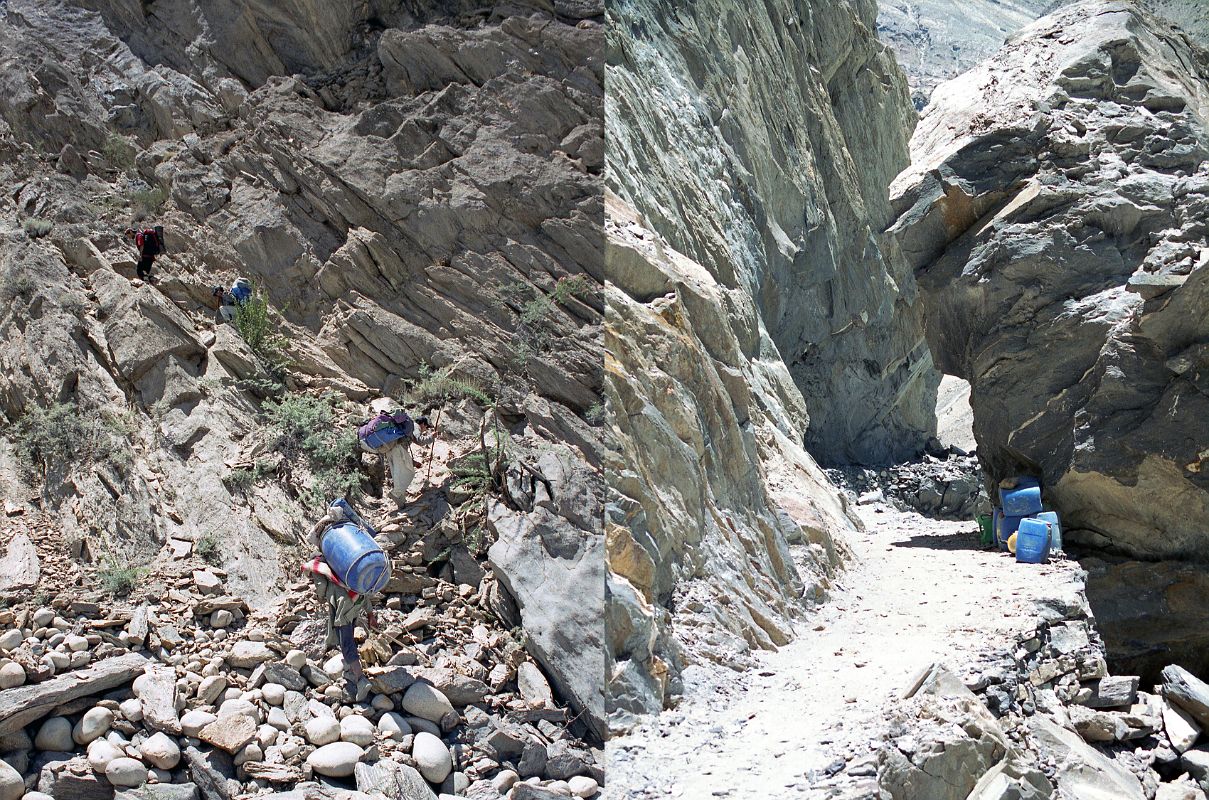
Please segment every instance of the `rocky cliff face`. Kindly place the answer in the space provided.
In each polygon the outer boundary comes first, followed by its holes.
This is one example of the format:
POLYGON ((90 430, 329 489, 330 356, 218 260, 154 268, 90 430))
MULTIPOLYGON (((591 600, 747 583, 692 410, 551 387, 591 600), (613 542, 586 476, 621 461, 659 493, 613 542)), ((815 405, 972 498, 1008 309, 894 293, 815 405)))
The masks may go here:
POLYGON ((612 9, 608 123, 611 188, 675 249, 702 265, 726 289, 739 289, 752 297, 765 330, 801 390, 810 419, 806 445, 819 460, 877 462, 916 454, 932 431, 936 378, 921 331, 920 307, 909 271, 881 256, 876 237, 890 218, 884 188, 907 160, 905 137, 913 121, 904 80, 888 52, 872 37, 874 9, 872 2, 827 3, 791 2, 754 12, 719 2, 694 5, 691 11, 658 2, 624 2, 612 9))
MULTIPOLYGON (((202 549, 218 562, 226 590, 260 607, 280 597, 297 573, 296 534, 310 527, 323 496, 353 488, 374 520, 388 519, 407 569, 424 575, 401 594, 474 598, 501 629, 525 628, 527 648, 593 737, 603 735, 600 525, 603 490, 600 426, 603 114, 602 7, 575 2, 484 10, 471 3, 17 2, 0 8, 0 148, 5 192, 0 209, 0 409, 0 487, 5 497, 48 516, 65 557, 84 567, 80 591, 95 593, 95 578, 124 569, 175 585, 202 549), (444 407, 448 440, 437 446, 423 505, 396 511, 379 500, 381 477, 349 440, 350 427, 380 393, 444 407), (218 319, 210 287, 248 276, 267 299, 267 325, 241 333, 218 319), (168 254, 157 261, 155 286, 133 279, 134 251, 119 234, 136 220, 165 225, 168 254), (534 601, 533 577, 544 576, 546 605, 534 601), (479 454, 503 452, 498 472, 479 454)), ((158 600, 153 587, 136 585, 132 599, 158 600)), ((24 594, 63 589, 9 582, 24 594)), ((30 558, 23 542, 3 569, 30 558)), ((519 745, 545 736, 531 725, 519 745)), ((517 681, 518 658, 503 668, 517 681)))
POLYGON ((937 85, 966 71, 998 49, 1006 38, 1043 14, 1054 0, 970 0, 958 3, 953 0, 883 0, 878 7, 877 30, 879 38, 890 47, 908 77, 912 99, 917 109, 922 110, 937 85))
POLYGON ((680 665, 702 659, 740 666, 744 650, 783 643, 803 602, 822 598, 841 553, 837 535, 857 525, 801 443, 822 460, 877 461, 916 452, 932 432, 936 377, 921 332, 918 300, 910 273, 881 257, 876 238, 888 216, 883 196, 891 172, 905 162, 904 140, 912 119, 903 78, 871 33, 872 3, 785 2, 757 10, 710 2, 685 6, 655 2, 622 2, 609 6, 607 185, 614 194, 608 212, 608 291, 606 391, 614 437, 608 519, 610 696, 619 725, 631 714, 657 710, 678 687, 680 665))
POLYGON ((912 139, 913 165, 892 187, 897 218, 887 237, 915 269, 927 302, 928 336, 942 369, 970 380, 979 456, 993 479, 1018 471, 1038 471, 1071 532, 1070 540, 1142 556, 1204 558, 1207 541, 1199 519, 1209 505, 1202 442, 1189 432, 1202 429, 1209 402, 1202 378, 1206 329, 1201 310, 1209 290, 1209 231, 1203 211, 1209 198, 1208 55, 1181 35, 1127 2, 1083 2, 1036 22, 984 65, 937 89, 912 139))

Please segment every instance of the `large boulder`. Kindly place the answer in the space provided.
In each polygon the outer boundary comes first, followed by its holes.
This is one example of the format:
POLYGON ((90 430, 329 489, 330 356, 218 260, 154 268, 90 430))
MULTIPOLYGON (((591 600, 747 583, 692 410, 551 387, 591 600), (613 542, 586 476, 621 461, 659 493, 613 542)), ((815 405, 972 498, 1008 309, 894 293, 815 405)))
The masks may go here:
POLYGON ((551 464, 543 464, 542 472, 550 484, 538 483, 532 512, 513 511, 500 504, 494 505, 488 521, 498 539, 487 552, 494 574, 516 601, 526 634, 526 648, 542 664, 559 694, 581 714, 591 732, 602 740, 605 736, 604 711, 604 654, 603 633, 604 537, 585 528, 588 521, 603 514, 599 474, 568 454, 551 464))
POLYGON ((1149 557, 1178 557, 1204 551, 1209 535, 1201 520, 1209 509, 1209 475, 1203 443, 1192 435, 1209 413, 1209 322, 1202 312, 1209 300, 1209 253, 1203 209, 1209 200, 1209 56, 1129 2, 1086 0, 1029 25, 992 59, 937 89, 912 138, 913 165, 891 187, 896 220, 885 238, 914 269, 926 300, 928 339, 941 370, 969 380, 979 457, 993 481, 1025 471, 1042 475, 1048 501, 1061 512, 1067 541, 1149 557))

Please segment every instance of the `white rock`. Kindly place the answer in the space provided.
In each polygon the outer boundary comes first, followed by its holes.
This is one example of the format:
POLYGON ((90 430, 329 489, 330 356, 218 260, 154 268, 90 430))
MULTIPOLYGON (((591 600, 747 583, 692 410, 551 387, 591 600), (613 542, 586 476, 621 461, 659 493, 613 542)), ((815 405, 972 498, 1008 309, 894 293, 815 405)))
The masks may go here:
POLYGON ((517 677, 518 689, 523 699, 534 706, 544 708, 552 708, 554 704, 551 689, 546 679, 537 665, 530 661, 524 661, 517 667, 517 677))
POLYGON ((18 648, 24 640, 22 633, 19 629, 9 629, 0 635, 0 650, 9 651, 18 648))
POLYGON ((203 678, 198 686, 197 695, 198 699, 205 705, 210 705, 215 704, 219 697, 227 690, 228 682, 224 676, 214 676, 203 678))
POLYGON ((321 747, 337 741, 340 737, 340 724, 332 717, 317 717, 308 721, 305 726, 306 739, 312 744, 321 747))
POLYGON ((576 776, 568 779, 568 785, 573 796, 583 798, 589 798, 596 794, 599 790, 599 784, 593 778, 586 776, 576 776))
POLYGON ((23 685, 26 681, 26 674, 24 668, 19 664, 15 662, 9 662, 0 668, 0 689, 7 689, 17 687, 23 685))
POLYGON ((416 762, 418 771, 429 781, 439 785, 448 776, 452 769, 452 757, 447 747, 439 738, 429 733, 421 731, 415 735, 413 742, 412 757, 416 762))
POLYGON ((260 709, 253 703, 243 699, 236 698, 227 700, 222 703, 217 712, 219 716, 225 716, 233 714, 240 714, 248 717, 258 724, 263 722, 260 709))
POLYGON ((270 724, 264 724, 259 727, 257 733, 257 742, 263 750, 275 744, 281 732, 275 727, 270 724))
POLYGON ((190 710, 181 717, 181 725, 182 731, 186 736, 197 738, 202 728, 206 727, 217 719, 217 715, 201 710, 190 710))
POLYGON ((136 698, 130 698, 119 704, 119 710, 123 718, 131 722, 137 723, 143 719, 143 714, 141 702, 136 698))
POLYGON ((70 752, 74 750, 75 744, 72 735, 73 727, 69 720, 63 717, 52 717, 42 724, 35 738, 35 747, 40 750, 49 751, 70 752))
POLYGON ((317 748, 307 759, 307 763, 316 773, 331 777, 345 777, 353 774, 356 765, 364 754, 361 747, 350 742, 336 742, 317 748))
POLYGON ((85 713, 73 729, 73 738, 76 743, 82 745, 87 745, 109 731, 115 716, 113 711, 107 708, 96 707, 85 713))
POLYGON ((277 748, 285 760, 292 759, 300 753, 303 746, 303 741, 297 737, 289 736, 277 746, 277 748))
POLYGON ((145 784, 148 778, 148 771, 146 766, 136 759, 127 757, 121 757, 109 762, 104 775, 112 785, 122 787, 136 787, 145 784))
POLYGON ((88 649, 88 643, 85 637, 74 634, 70 634, 65 637, 64 643, 71 652, 80 652, 88 649))
POLYGON ((110 762, 125 755, 124 751, 106 739, 98 739, 90 744, 87 749, 87 760, 94 771, 103 775, 107 766, 110 762))
POLYGON ((290 729, 290 722, 287 715, 283 709, 278 707, 272 707, 269 711, 267 719, 267 723, 276 729, 283 731, 290 729))
POLYGON ((416 682, 407 688, 402 700, 401 706, 412 715, 437 723, 447 714, 454 710, 449 700, 437 689, 429 684, 416 682))
POLYGON ((181 758, 180 748, 174 740, 162 732, 157 732, 145 740, 139 747, 142 757, 156 767, 161 769, 170 770, 177 766, 181 758))
POLYGON ((20 773, 6 762, 0 761, 0 800, 19 800, 25 793, 24 781, 20 773))
POLYGON ((55 800, 51 795, 36 791, 31 791, 33 792, 28 792, 23 796, 22 800, 55 800))
POLYGON ((266 703, 273 706, 279 706, 283 704, 285 696, 286 689, 283 685, 274 683, 267 683, 261 688, 262 696, 266 703))
POLYGON ((331 676, 338 676, 344 671, 344 664, 342 656, 336 655, 329 659, 323 664, 322 668, 324 672, 331 676))
POLYGON ((375 728, 371 721, 363 716, 354 714, 344 718, 340 722, 340 740, 350 742, 366 748, 375 742, 375 728))
POLYGON ((91 660, 91 654, 85 650, 81 652, 75 652, 70 655, 69 666, 70 668, 75 669, 81 668, 87 665, 91 660))
POLYGON ((500 794, 504 794, 514 785, 519 781, 519 776, 515 771, 508 769, 503 769, 492 778, 492 783, 494 787, 500 794))
POLYGON ((252 742, 245 746, 235 757, 233 762, 236 767, 248 762, 259 762, 264 760, 264 752, 258 743, 252 742))
POLYGON ((257 641, 242 640, 236 642, 227 660, 230 665, 237 668, 253 669, 260 664, 271 659, 273 655, 272 651, 263 642, 257 641))
POLYGON ((402 715, 392 712, 384 713, 378 723, 378 728, 385 736, 396 741, 400 741, 406 736, 411 735, 412 731, 411 727, 402 715))
POLYGON ((229 610, 223 609, 218 609, 211 614, 210 621, 211 628, 227 628, 233 621, 233 615, 229 610))
POLYGON ((31 621, 34 628, 40 628, 50 626, 55 618, 55 613, 51 608, 43 607, 38 609, 33 613, 31 621))
POLYGON ((285 661, 288 665, 297 670, 301 670, 305 666, 307 661, 305 653, 299 649, 289 650, 285 657, 285 661))

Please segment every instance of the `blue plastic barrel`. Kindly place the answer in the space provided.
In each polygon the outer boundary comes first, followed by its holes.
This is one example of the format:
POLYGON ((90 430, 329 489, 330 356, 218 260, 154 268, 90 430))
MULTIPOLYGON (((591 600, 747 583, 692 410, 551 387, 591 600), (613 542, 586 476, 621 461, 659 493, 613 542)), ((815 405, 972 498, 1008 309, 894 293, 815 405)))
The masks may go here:
POLYGON ((322 535, 320 545, 324 558, 340 580, 347 588, 360 594, 370 594, 381 590, 389 580, 391 571, 389 559, 369 534, 353 522, 346 522, 328 528, 322 535))
POLYGON ((1050 532, 1050 549, 1054 551, 1063 551, 1063 543, 1058 515, 1056 512, 1046 511, 1034 515, 1036 519, 1047 522, 1051 525, 1050 532))
POLYGON ((1038 519, 1026 518, 1019 523, 1016 542, 1016 558, 1018 562, 1029 563, 1043 563, 1048 556, 1049 544, 1050 523, 1038 519))
POLYGON ((997 540, 1002 551, 1008 551, 1007 541, 1011 534, 1017 531, 1019 525, 1023 517, 1011 515, 1005 515, 1002 510, 999 510, 996 519, 996 530, 997 540))
POLYGON ((1035 484, 1035 479, 1020 479, 1015 489, 1000 489, 1000 499, 1005 515, 1012 516, 1026 516, 1035 514, 1042 511, 1041 492, 1039 485, 1028 485, 1035 484))

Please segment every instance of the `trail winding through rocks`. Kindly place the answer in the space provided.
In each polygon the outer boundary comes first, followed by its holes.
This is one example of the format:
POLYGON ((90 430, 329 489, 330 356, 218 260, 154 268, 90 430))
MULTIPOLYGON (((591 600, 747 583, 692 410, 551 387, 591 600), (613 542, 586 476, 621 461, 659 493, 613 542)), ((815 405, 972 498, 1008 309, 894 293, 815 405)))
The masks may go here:
POLYGON ((1054 561, 1046 565, 1017 564, 1009 555, 979 549, 974 523, 937 521, 883 506, 860 508, 867 528, 850 542, 855 557, 835 595, 800 626, 797 639, 777 652, 760 654, 758 667, 742 674, 711 665, 685 669, 685 694, 680 704, 623 736, 613 738, 608 745, 608 798, 672 798, 745 797, 758 789, 762 798, 835 796, 817 785, 835 771, 853 777, 876 775, 876 745, 883 711, 892 707, 917 672, 935 661, 943 661, 959 675, 984 653, 1010 646, 1016 634, 1034 626, 1034 600, 1060 592, 1074 581, 1079 569, 1073 562, 1054 561))

